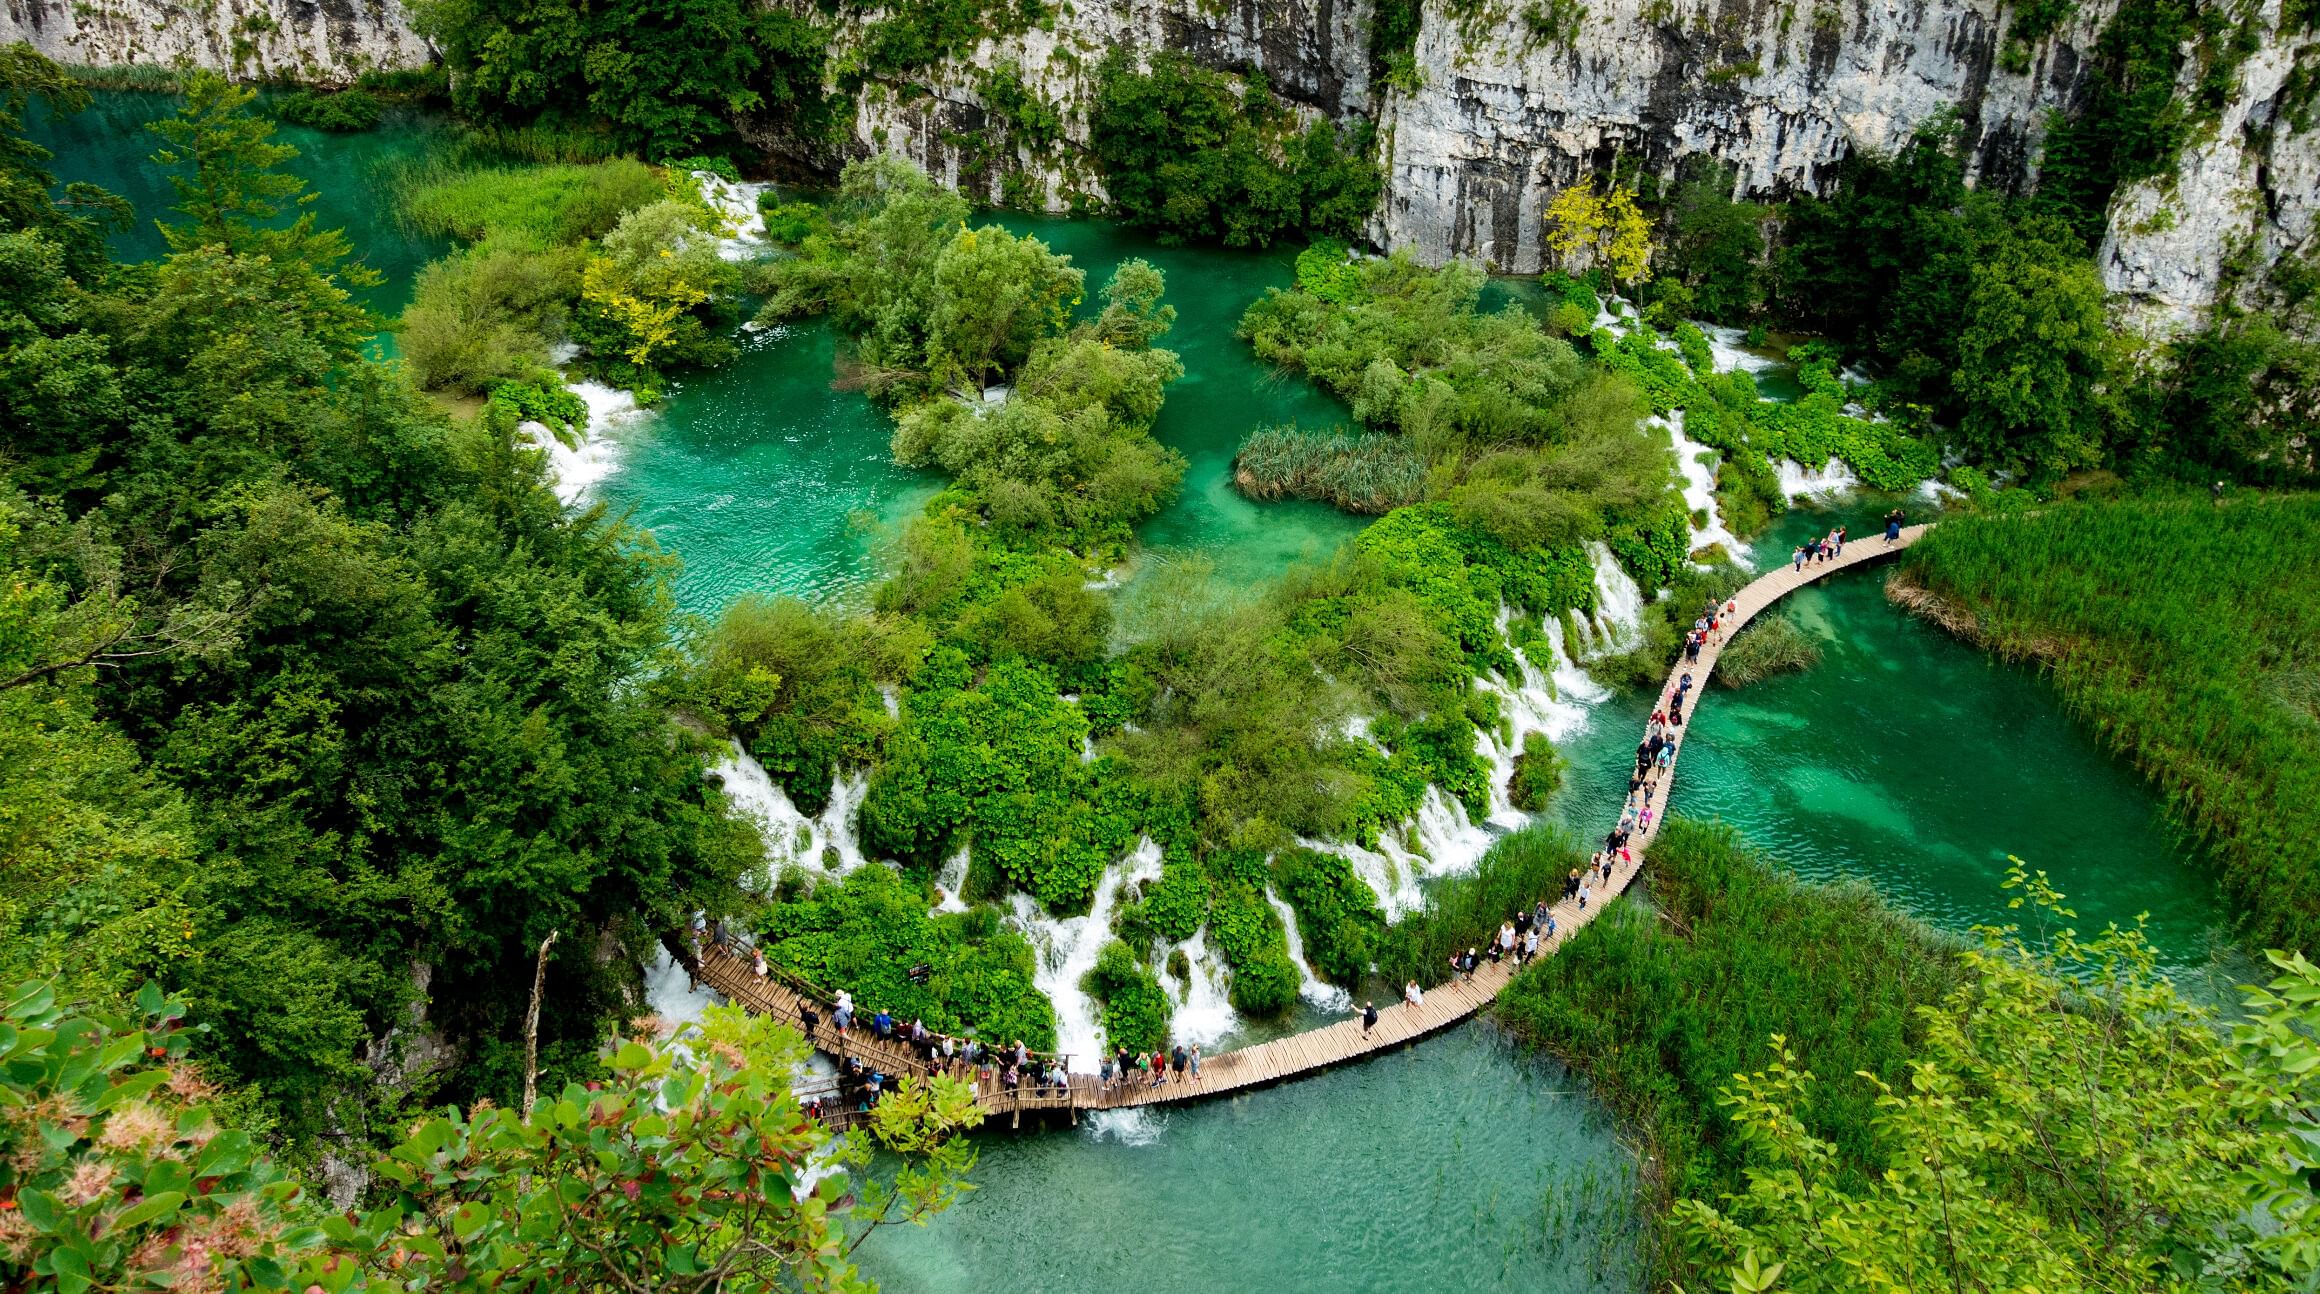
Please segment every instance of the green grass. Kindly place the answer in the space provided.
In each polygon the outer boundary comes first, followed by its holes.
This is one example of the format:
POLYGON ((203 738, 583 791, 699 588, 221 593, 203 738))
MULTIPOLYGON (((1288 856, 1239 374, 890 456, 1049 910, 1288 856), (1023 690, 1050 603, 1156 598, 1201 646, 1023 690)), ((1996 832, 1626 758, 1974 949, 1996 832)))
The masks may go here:
POLYGON ((1820 661, 1820 646, 1787 614, 1773 614, 1756 619, 1743 628, 1719 654, 1713 679, 1730 688, 1741 688, 1783 672, 1808 670, 1820 661))
POLYGON ((1974 621, 1969 631, 1998 653, 2043 662, 2070 711, 2155 783, 2174 822, 2209 848, 2254 940, 2312 950, 2320 937, 2320 712, 2312 701, 2320 692, 2320 496, 2241 498, 2220 509, 2201 500, 2131 500, 2060 505, 2029 513, 1968 515, 1945 521, 1910 551, 1906 572, 1974 621))
POLYGON ((395 178, 403 220, 418 232, 451 236, 473 242, 495 234, 517 236, 544 245, 568 243, 609 233, 623 213, 664 197, 662 182, 648 166, 634 160, 620 159, 603 163, 530 165, 455 165, 413 169, 395 178))
POLYGON ((1378 972, 1392 986, 1413 979, 1426 986, 1438 985, 1450 976, 1448 958, 1496 933, 1518 906, 1528 908, 1539 898, 1559 899, 1563 877, 1586 862, 1586 852, 1568 832, 1556 827, 1534 825, 1496 840, 1472 874, 1445 880, 1430 888, 1428 906, 1387 931, 1379 949, 1378 972))
MULTIPOLYGON (((1656 1235, 1674 1199, 1712 1199, 1741 1186, 1741 1151, 1715 1095, 1736 1073, 1758 1069, 1770 1058, 1769 1036, 1782 1033, 1805 1067, 1832 1079, 1862 1070, 1897 1081, 1920 1033, 1914 1012, 1954 986, 1960 973, 1955 944, 1889 907, 1866 884, 1816 885, 1800 881, 1745 845, 1731 828, 1678 819, 1664 826, 1644 874, 1649 900, 1614 903, 1555 954, 1524 971, 1503 991, 1494 1010, 1507 1028, 1574 1065, 1643 1145, 1656 1235)), ((1804 1115, 1808 1128, 1839 1146, 1840 1171, 1857 1183, 1884 1162, 1872 1136, 1873 1092, 1866 1083, 1818 1084, 1804 1115)), ((1661 1279, 1690 1277, 1664 1266, 1676 1261, 1674 1245, 1655 1244, 1661 1279)))
POLYGON ((1244 493, 1261 501, 1289 497, 1320 500, 1352 513, 1380 516, 1396 507, 1424 500, 1427 468, 1403 436, 1388 433, 1336 431, 1321 433, 1284 425, 1257 429, 1246 438, 1234 461, 1234 484, 1244 493))

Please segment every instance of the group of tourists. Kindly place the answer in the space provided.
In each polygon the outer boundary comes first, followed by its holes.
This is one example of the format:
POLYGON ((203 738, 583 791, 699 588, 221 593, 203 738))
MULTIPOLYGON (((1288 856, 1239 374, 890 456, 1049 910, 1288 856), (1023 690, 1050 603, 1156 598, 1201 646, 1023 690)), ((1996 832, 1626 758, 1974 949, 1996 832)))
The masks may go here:
POLYGON ((1799 545, 1792 554, 1793 570, 1800 571, 1807 564, 1833 561, 1841 557, 1847 534, 1847 528, 1841 525, 1834 528, 1826 535, 1799 545))
POLYGON ((1737 615, 1737 601, 1728 599, 1720 603, 1711 602, 1702 610, 1685 636, 1683 648, 1686 663, 1697 663, 1705 646, 1721 643, 1731 628, 1737 615))
POLYGON ((1157 1087, 1172 1081, 1197 1081, 1200 1075, 1201 1053, 1199 1046, 1179 1043, 1171 1050, 1156 1049, 1149 1053, 1135 1052, 1123 1046, 1102 1059, 1099 1069, 1100 1090, 1109 1093, 1117 1083, 1123 1089, 1135 1086, 1157 1087))

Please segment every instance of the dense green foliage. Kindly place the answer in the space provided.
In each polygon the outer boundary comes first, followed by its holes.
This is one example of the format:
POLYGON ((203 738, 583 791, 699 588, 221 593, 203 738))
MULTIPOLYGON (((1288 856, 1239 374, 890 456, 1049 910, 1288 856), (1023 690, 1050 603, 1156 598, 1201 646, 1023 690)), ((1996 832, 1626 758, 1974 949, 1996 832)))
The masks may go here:
POLYGON ((2255 1019, 2227 1038, 2211 1009, 2189 1005, 2162 973, 2139 927, 2080 937, 2060 896, 2016 860, 2009 880, 2036 926, 1983 927, 1960 959, 1964 980, 1914 1017, 1917 1034, 1892 1081, 1875 1072, 1820 1078, 1779 1033, 1767 1068, 1735 1074, 1717 1098, 1736 1130, 1747 1184, 1721 1200, 1687 1199, 1675 1207, 1684 1258, 1746 1290, 1965 1287, 1970 1282, 2011 1289, 2306 1289, 2320 1268, 2307 1106, 2320 969, 2277 953, 2275 991, 2250 990, 2255 1019), (1869 1176, 1815 1124, 1812 1111, 1849 1101, 1871 1102, 1869 1176))
POLYGON ((1230 246, 1268 246, 1281 237, 1356 237, 1384 187, 1367 122, 1344 128, 1320 118, 1307 125, 1274 98, 1260 71, 1236 77, 1200 66, 1181 53, 1161 52, 1139 71, 1126 49, 1118 49, 1098 68, 1096 97, 1089 111, 1090 149, 1103 169, 1113 215, 1157 232, 1163 241, 1220 240, 1230 246))
POLYGON ((2320 883, 2310 845, 2320 830, 2320 622, 2310 591, 2320 579, 2320 499, 2293 495, 2233 500, 2220 509, 2201 501, 2130 501, 2074 504, 2018 514, 1965 516, 1946 522, 1909 554, 1908 572, 1969 616, 1975 638, 2001 653, 2037 660, 2050 672, 2069 708, 2160 786, 2171 815, 2209 846, 2256 939, 2301 950, 2320 938, 2320 883))
POLYGON ((1021 1039, 1037 1050, 1053 1047, 1055 1028, 1052 1006, 1032 988, 1034 952, 1018 931, 1002 925, 990 909, 932 915, 924 888, 875 864, 766 907, 757 924, 768 959, 819 986, 843 986, 855 995, 858 1011, 865 1019, 883 1009, 904 1025, 917 1018, 937 1032, 977 1036, 996 1044, 1021 1039))
MULTIPOLYGON (((1115 940, 1101 949, 1095 967, 1087 973, 1082 987, 1101 1005, 1101 1032, 1106 1045, 1115 1050, 1123 1046, 1136 1053, 1147 1053, 1167 1043, 1170 1002, 1155 975, 1125 943, 1115 940)), ((1091 1058, 1076 1058, 1083 1063, 1091 1058)))
POLYGON ((1349 987, 1360 984, 1388 933, 1376 896, 1342 856, 1298 847, 1277 853, 1272 868, 1273 889, 1295 910, 1306 962, 1318 978, 1349 987))
POLYGON ((953 1079, 905 1080, 865 1119, 866 1130, 835 1144, 790 1089, 806 1045, 793 1031, 721 1006, 670 1048, 629 1042, 610 1052, 592 1082, 572 1082, 531 1108, 483 1103, 424 1116, 374 1168, 384 1186, 381 1206, 365 1212, 323 1210, 237 1126, 192 1061, 185 1008, 146 983, 132 1012, 85 1011, 61 1006, 48 986, 29 982, 9 994, 0 1018, 0 1105, 12 1113, 1 1137, 0 1282, 70 1294, 132 1289, 302 1291, 307 1294, 417 1288, 616 1289, 664 1294, 790 1290, 869 1291, 848 1257, 878 1227, 935 1216, 959 1199, 976 1153, 959 1135, 982 1121, 970 1089, 953 1079), (864 1175, 851 1201, 843 1173, 804 1189, 798 1168, 818 1156, 860 1170, 877 1159, 888 1175, 864 1175))
POLYGON ((505 0, 428 0, 413 7, 413 25, 433 42, 451 71, 453 101, 462 111, 482 119, 574 125, 604 132, 620 144, 659 159, 704 151, 701 146, 735 139, 743 116, 763 114, 811 138, 828 127, 822 79, 828 32, 811 16, 729 0, 680 0, 672 4, 509 3, 505 0))
POLYGON ((79 211, 44 216, 38 153, 11 133, 7 153, 31 185, 0 236, 10 287, 0 363, 0 443, 7 464, 0 720, 8 747, 52 746, 73 763, 8 772, 44 810, 5 829, 9 958, 99 989, 151 975, 210 1023, 194 1052, 250 1091, 302 1155, 327 1125, 362 1140, 385 1103, 431 1092, 512 1100, 521 1077, 518 1027, 537 943, 561 929, 540 1026, 543 1065, 559 1083, 631 1001, 634 960, 677 913, 727 891, 754 843, 702 781, 700 754, 642 684, 672 666, 667 564, 643 538, 599 514, 566 516, 504 413, 454 425, 360 349, 376 326, 351 300, 346 240, 316 227, 247 93, 197 74, 161 151, 179 183, 166 258, 138 266, 94 260, 79 211), (417 1008, 450 1045, 448 1069, 414 1071, 402 1092, 380 1091, 364 1066, 417 1008))
POLYGON ((331 93, 300 90, 283 96, 272 105, 275 114, 285 122, 333 132, 356 132, 368 130, 376 126, 385 108, 384 102, 368 91, 357 88, 331 93))
MULTIPOLYGON (((1659 1171, 1651 1182, 1661 1276, 1689 1282, 1694 1274, 1667 1232, 1666 1207, 1675 1199, 1715 1200, 1742 1185, 1743 1153, 1730 1115, 1717 1108, 1715 1092, 1762 1057, 1767 1035, 1781 1033, 1802 1062, 1828 1074, 1868 1073, 1891 1083, 1903 1079, 1905 1059, 1924 1032, 1911 1015, 1960 981, 1955 950, 1931 931, 1886 907, 1866 885, 1806 886, 1744 845, 1730 828, 1675 818, 1663 825, 1645 870, 1649 901, 1613 904, 1550 957, 1519 975, 1501 994, 1495 1011, 1516 1034, 1550 1050, 1589 1076, 1590 1084, 1643 1140, 1659 1171)), ((1820 1091, 1800 1113, 1813 1133, 1837 1146, 1836 1172, 1854 1188, 1872 1178, 1880 1163, 1872 1128, 1876 1092, 1862 1084, 1820 1091)))

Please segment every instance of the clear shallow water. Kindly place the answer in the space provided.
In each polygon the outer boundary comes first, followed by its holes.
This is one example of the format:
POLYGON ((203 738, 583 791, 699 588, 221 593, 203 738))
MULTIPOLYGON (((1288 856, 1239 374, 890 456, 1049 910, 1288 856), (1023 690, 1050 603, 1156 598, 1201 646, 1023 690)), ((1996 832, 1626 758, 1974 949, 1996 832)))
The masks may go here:
MULTIPOLYGON (((1165 1113, 1138 1127, 988 1136, 971 1202, 932 1228, 881 1236, 863 1251, 870 1269, 896 1290, 1083 1289, 1153 1281, 1227 1289, 1632 1288, 1632 1164, 1582 1084, 1549 1063, 1519 1055, 1486 1025, 1471 1024, 1403 1052, 1246 1097, 1165 1113)), ((1944 929, 2007 919, 1997 880, 2009 850, 2052 872, 2090 927, 2148 909, 2169 964, 2188 973, 2204 964, 2225 923, 2212 883, 2172 847, 2140 782, 2071 726, 2036 673, 1997 664, 1884 605, 1875 572, 1858 572, 1797 596, 1795 613, 1824 637, 1824 662, 1810 673, 1711 696, 1675 798, 1678 811, 1731 821, 1809 876, 1859 876, 1944 929)), ((861 395, 831 390, 833 338, 811 326, 751 336, 735 365, 685 379, 656 413, 621 432, 620 465, 599 493, 686 560, 678 592, 687 610, 710 615, 745 590, 855 597, 875 571, 874 532, 914 512, 935 481, 890 464, 887 420, 861 395)), ((1166 249, 1103 223, 1004 217, 1075 257, 1096 288, 1120 257, 1143 254, 1167 272, 1187 376, 1172 389, 1156 433, 1189 460, 1183 496, 1142 531, 1150 551, 1204 555, 1227 581, 1246 586, 1329 549, 1364 523, 1314 504, 1251 504, 1229 488, 1229 457, 1250 428, 1278 421, 1323 428, 1346 419, 1343 407, 1302 380, 1268 373, 1232 334, 1241 312, 1265 287, 1291 281, 1293 254, 1166 249)), ((397 310, 415 270, 443 246, 402 234, 376 185, 382 166, 433 148, 438 132, 413 124, 353 138, 284 131, 307 152, 291 166, 314 181, 324 224, 345 226, 367 261, 390 274, 371 304, 397 310)), ((170 110, 161 96, 101 95, 89 115, 36 128, 62 177, 101 183, 137 201, 141 223, 115 244, 124 255, 158 254, 152 220, 171 200, 140 124, 170 110)), ((1574 767, 1554 816, 1591 835, 1614 815, 1648 697, 1604 702, 1563 745, 1574 767)), ((1755 547, 1768 562, 1833 519, 1792 513, 1755 547)), ((1864 535, 1881 507, 1861 505, 1847 516, 1864 535)), ((1491 290, 1527 302, 1523 284, 1491 290)))
POLYGON ((1064 1131, 983 1137, 975 1193, 930 1229, 896 1230, 873 1238, 857 1256, 889 1292, 1029 1290, 1396 1291, 1427 1289, 1560 1292, 1634 1289, 1632 1160, 1614 1141, 1608 1119, 1580 1083, 1554 1063, 1522 1054, 1487 1025, 1469 1023, 1403 1051, 1246 1096, 1064 1131))

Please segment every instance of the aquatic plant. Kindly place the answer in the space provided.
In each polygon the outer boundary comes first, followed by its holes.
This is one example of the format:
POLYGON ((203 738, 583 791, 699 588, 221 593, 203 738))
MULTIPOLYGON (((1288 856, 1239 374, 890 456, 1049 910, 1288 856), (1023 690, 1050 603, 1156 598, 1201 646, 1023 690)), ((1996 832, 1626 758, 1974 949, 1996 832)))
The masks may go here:
POLYGON ((2320 497, 2280 495, 2234 499, 2219 509, 2203 499, 2142 499, 2074 503, 2025 512, 1968 514, 1943 523, 1910 551, 1905 571, 1960 613, 1945 620, 2001 654, 2036 662, 2050 674, 2068 710, 2158 786, 2170 818, 2205 846, 2256 939, 2303 950, 2320 940, 2320 751, 2320 716, 2306 703, 2320 621, 2320 497))
POLYGON ((1820 660, 1820 647, 1788 614, 1778 613, 1756 617, 1727 643, 1718 656, 1713 678, 1725 687, 1741 688, 1783 672, 1808 670, 1820 660))
POLYGON ((1427 471, 1401 435, 1372 432, 1350 433, 1341 428, 1325 433, 1311 432, 1290 424, 1257 429, 1244 440, 1232 463, 1235 488, 1259 500, 1292 497, 1324 501, 1351 513, 1377 515, 1424 499, 1427 471))
POLYGON ((1518 907, 1529 909, 1538 899, 1559 900, 1567 873, 1586 864, 1587 852, 1577 840, 1558 825, 1536 823, 1495 840, 1471 874, 1446 878, 1430 884, 1427 906, 1393 926, 1379 945, 1378 973, 1389 983, 1398 985, 1411 979, 1428 988, 1451 977, 1450 957, 1495 935, 1518 907))

